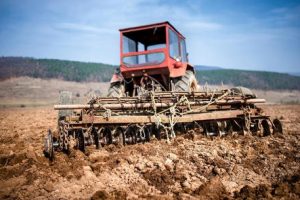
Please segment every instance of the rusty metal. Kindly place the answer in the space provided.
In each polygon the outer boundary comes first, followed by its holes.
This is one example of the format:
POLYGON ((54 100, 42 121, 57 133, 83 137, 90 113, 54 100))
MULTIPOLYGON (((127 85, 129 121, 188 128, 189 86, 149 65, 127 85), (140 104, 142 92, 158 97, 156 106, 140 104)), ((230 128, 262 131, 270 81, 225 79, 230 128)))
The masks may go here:
MULTIPOLYGON (((97 148, 111 143, 121 145, 134 144, 137 142, 149 141, 153 135, 160 138, 162 133, 168 139, 176 136, 175 131, 178 131, 180 126, 184 126, 195 123, 204 131, 206 135, 218 135, 223 136, 227 134, 232 130, 244 132, 247 131, 257 132, 260 125, 264 135, 268 135, 270 131, 270 123, 269 116, 265 115, 262 110, 256 107, 255 104, 260 103, 264 103, 265 99, 249 98, 235 95, 226 90, 212 93, 205 92, 185 93, 187 92, 175 93, 171 92, 149 93, 144 96, 115 98, 98 97, 91 100, 88 104, 68 105, 55 105, 53 109, 60 110, 73 110, 73 114, 66 116, 58 122, 60 135, 58 150, 68 151, 73 148, 72 145, 84 152, 86 145, 95 144, 97 148), (75 139, 76 145, 70 143, 75 139), (250 126, 256 123, 255 129, 250 126)), ((282 131, 281 124, 275 120, 276 130, 282 131)))
MULTIPOLYGON (((130 123, 136 124, 155 123, 159 118, 162 124, 167 124, 170 122, 169 117, 164 115, 152 116, 143 115, 135 116, 127 115, 117 116, 113 116, 108 119, 105 118, 101 116, 96 116, 84 115, 83 114, 81 123, 84 124, 132 124, 130 123)), ((241 110, 234 110, 230 111, 216 111, 209 113, 189 114, 182 116, 174 117, 174 120, 179 123, 188 123, 196 121, 215 120, 222 120, 236 118, 243 115, 243 111, 241 110)), ((73 122, 74 124, 78 124, 79 123, 73 122)), ((71 121, 70 126, 72 123, 71 121)))
MULTIPOLYGON (((128 109, 149 108, 153 108, 151 107, 155 106, 158 108, 160 108, 173 106, 177 103, 155 103, 154 105, 151 103, 119 103, 117 104, 102 104, 104 105, 98 104, 94 104, 90 105, 88 104, 84 105, 84 104, 64 105, 54 105, 54 109, 57 110, 61 110, 80 109, 96 109, 100 110, 111 109, 128 109)), ((246 99, 244 100, 220 100, 214 103, 215 105, 228 104, 238 104, 259 103, 266 103, 265 99, 246 99)), ((202 101, 198 102, 191 102, 190 104, 191 106, 198 105, 205 105, 210 102, 208 101, 202 101)), ((179 104, 178 106, 182 105, 183 104, 179 104)))

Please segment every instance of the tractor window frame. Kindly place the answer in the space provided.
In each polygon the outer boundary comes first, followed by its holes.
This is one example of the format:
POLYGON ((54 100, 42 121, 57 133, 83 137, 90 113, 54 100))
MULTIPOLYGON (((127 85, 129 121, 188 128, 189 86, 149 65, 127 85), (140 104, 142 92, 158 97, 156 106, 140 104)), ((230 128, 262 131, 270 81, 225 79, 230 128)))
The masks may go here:
POLYGON ((162 26, 160 27, 155 27, 147 28, 140 30, 134 30, 126 32, 121 32, 121 34, 122 40, 121 38, 122 46, 122 53, 125 54, 130 53, 147 51, 152 50, 166 48, 167 46, 166 26, 162 26))
POLYGON ((187 56, 186 45, 185 39, 181 39, 180 42, 180 47, 181 61, 184 62, 188 62, 187 56))
POLYGON ((180 51, 179 38, 177 33, 171 29, 169 27, 168 31, 169 41, 168 40, 169 44, 168 46, 169 48, 169 56, 175 60, 179 57, 180 57, 180 51))
POLYGON ((124 35, 122 37, 122 43, 123 53, 126 53, 137 52, 137 48, 138 48, 136 41, 135 41, 128 37, 124 35))
POLYGON ((164 62, 165 60, 165 53, 163 52, 153 52, 151 53, 147 53, 143 54, 133 55, 124 56, 122 59, 122 63, 128 67, 137 67, 151 65, 158 65, 164 62))

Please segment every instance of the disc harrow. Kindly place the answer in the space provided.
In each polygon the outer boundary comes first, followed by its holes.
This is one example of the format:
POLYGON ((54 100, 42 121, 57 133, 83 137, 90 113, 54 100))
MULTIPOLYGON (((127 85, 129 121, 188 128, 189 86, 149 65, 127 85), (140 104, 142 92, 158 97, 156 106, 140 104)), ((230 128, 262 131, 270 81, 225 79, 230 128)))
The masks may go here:
POLYGON ((237 134, 250 134, 262 136, 267 136, 274 133, 282 133, 283 129, 280 120, 276 119, 272 121, 270 117, 264 113, 262 109, 255 106, 259 103, 264 103, 265 99, 260 99, 250 96, 235 93, 231 90, 221 90, 223 91, 205 92, 153 92, 151 91, 139 96, 114 98, 110 97, 97 97, 92 99, 86 104, 81 104, 55 105, 53 109, 61 111, 68 111, 69 115, 59 115, 58 124, 58 133, 57 138, 53 136, 51 131, 48 132, 45 142, 44 154, 52 160, 54 157, 54 150, 69 153, 74 149, 85 151, 87 146, 93 145, 98 149, 111 144, 122 146, 148 142, 153 138, 170 140, 180 134, 184 134, 189 132, 200 133, 210 137, 215 136, 223 136, 237 134))

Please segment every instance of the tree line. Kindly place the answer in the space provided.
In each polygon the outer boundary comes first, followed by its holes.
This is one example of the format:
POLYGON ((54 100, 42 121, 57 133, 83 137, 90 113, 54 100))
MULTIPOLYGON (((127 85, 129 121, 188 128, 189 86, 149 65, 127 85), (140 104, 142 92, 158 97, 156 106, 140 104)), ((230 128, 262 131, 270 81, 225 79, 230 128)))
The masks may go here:
MULTIPOLYGON (((105 82, 109 81, 114 71, 119 66, 100 63, 71 61, 52 59, 39 59, 24 57, 0 57, 0 80, 2 80, 14 77, 27 76, 35 78, 45 78, 43 79, 55 78, 70 81, 82 82, 85 81, 92 81, 105 82)), ((238 86, 242 86, 259 89, 273 89, 278 90, 283 89, 300 90, 300 77, 282 73, 257 71, 238 70, 226 69, 215 69, 213 70, 209 70, 197 71, 196 74, 197 79, 202 85, 206 83, 211 84, 230 84, 238 86)))

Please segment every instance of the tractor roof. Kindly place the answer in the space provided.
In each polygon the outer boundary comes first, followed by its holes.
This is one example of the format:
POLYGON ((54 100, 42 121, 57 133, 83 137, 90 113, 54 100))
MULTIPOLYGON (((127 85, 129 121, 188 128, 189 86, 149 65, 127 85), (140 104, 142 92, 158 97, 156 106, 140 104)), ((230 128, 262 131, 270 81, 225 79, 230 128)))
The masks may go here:
POLYGON ((184 38, 184 37, 172 24, 167 21, 164 22, 156 23, 145 25, 133 27, 126 28, 120 29, 118 30, 123 33, 128 32, 142 30, 150 28, 161 27, 165 26, 169 26, 173 29, 181 36, 184 38))

